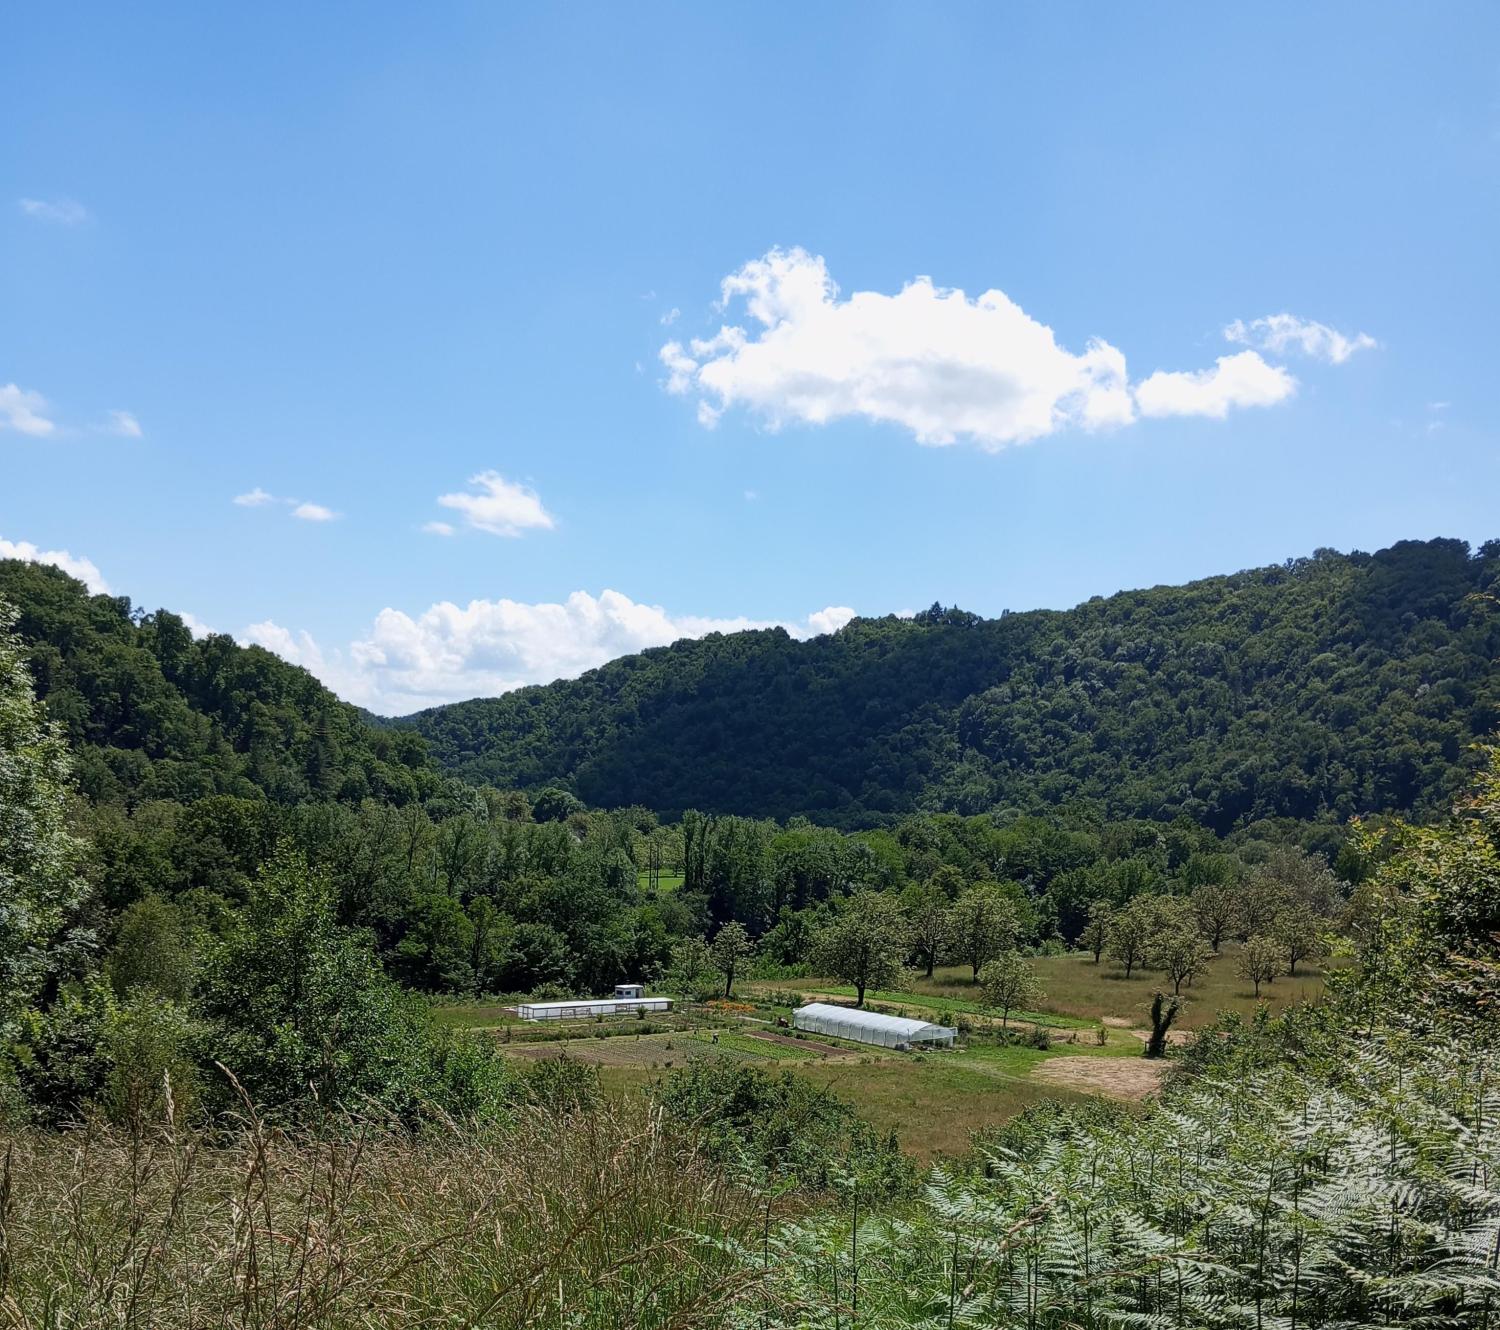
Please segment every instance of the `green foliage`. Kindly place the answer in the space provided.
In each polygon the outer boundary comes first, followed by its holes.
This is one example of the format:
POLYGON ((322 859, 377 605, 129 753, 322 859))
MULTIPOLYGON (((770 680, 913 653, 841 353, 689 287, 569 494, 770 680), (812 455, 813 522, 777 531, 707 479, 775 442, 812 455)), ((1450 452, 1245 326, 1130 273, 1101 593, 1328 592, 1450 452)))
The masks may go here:
POLYGON ((747 930, 741 922, 733 920, 720 928, 710 947, 713 964, 723 977, 724 983, 723 995, 726 1000, 731 997, 737 975, 754 952, 747 930))
POLYGON ((990 960, 1015 946, 1020 932, 1020 920, 1012 898, 995 883, 983 883, 964 892, 952 906, 948 914, 947 935, 949 949, 957 960, 970 966, 976 980, 983 966, 990 960))
POLYGON ((670 992, 691 1000, 706 1001, 719 993, 721 976, 711 948, 702 938, 689 937, 680 940, 673 949, 671 965, 663 981, 670 992))
POLYGON ((33 695, 19 640, 10 632, 11 612, 0 600, 0 1043, 16 1034, 21 1018, 47 987, 75 967, 94 941, 79 917, 88 891, 80 870, 86 848, 67 824, 70 760, 60 728, 47 720, 33 695))
POLYGON ((172 903, 153 893, 127 907, 116 922, 114 942, 106 961, 106 972, 117 996, 122 997, 143 989, 178 1003, 186 1001, 192 989, 196 965, 193 943, 179 909, 172 903))
POLYGON ((539 1059, 528 1064, 524 1078, 523 1095, 526 1102, 554 1115, 564 1115, 598 1108, 603 1100, 598 1068, 595 1064, 569 1057, 564 1050, 555 1056, 539 1059))
POLYGON ((720 1059, 694 1058, 685 1069, 672 1072, 652 1092, 669 1120, 694 1130, 707 1154, 755 1185, 780 1191, 791 1189, 820 1192, 853 1178, 862 1196, 873 1199, 903 1196, 915 1191, 917 1172, 893 1140, 881 1137, 849 1104, 792 1072, 771 1073, 752 1066, 720 1059))
POLYGON ((978 976, 985 1005, 1000 1012, 1002 1017, 1002 1028, 1007 1027, 1010 1012, 1036 1007, 1044 995, 1041 984, 1030 964, 1015 951, 1007 951, 985 963, 978 976))
POLYGON ((1256 934, 1248 939, 1236 958, 1236 968, 1241 977, 1252 983, 1255 995, 1259 996, 1261 985, 1272 982, 1282 971, 1282 951, 1280 945, 1273 939, 1256 934))
POLYGON ((814 940, 811 963, 821 972, 855 986, 858 1006, 862 1006, 867 988, 899 988, 904 978, 904 960, 910 945, 907 920, 896 898, 868 891, 851 897, 839 914, 814 940))
POLYGON ((1088 800, 1106 817, 1169 820, 1180 814, 1222 833, 1267 817, 1344 822, 1351 814, 1390 810, 1439 811, 1462 781, 1466 745, 1500 726, 1500 616, 1476 594, 1496 589, 1500 547, 1438 540, 1402 543, 1374 554, 1319 551, 1314 557, 1187 584, 1096 598, 1069 611, 1008 614, 991 621, 953 611, 853 622, 838 633, 798 643, 779 629, 686 641, 623 658, 573 680, 426 711, 408 719, 447 768, 501 786, 536 788, 561 781, 594 806, 643 802, 671 817, 691 808, 782 819, 803 815, 832 826, 872 826, 922 809, 1039 811, 1088 800))
MULTIPOLYGON (((376 1104, 409 1121, 431 1107, 458 1114, 494 1114, 509 1092, 502 1064, 473 1041, 443 1033, 432 1025, 424 1003, 405 994, 384 975, 364 936, 335 922, 331 885, 293 850, 279 853, 257 879, 233 930, 206 958, 199 1006, 207 1023, 204 1056, 222 1064, 261 1110, 297 1116, 376 1104)), ((226 1085, 218 1084, 216 1103, 227 1108, 234 1103, 226 1085)))
POLYGON ((20 611, 16 626, 48 715, 60 724, 75 753, 79 784, 91 801, 132 805, 149 800, 190 801, 218 793, 288 805, 316 798, 355 801, 369 796, 397 804, 429 795, 442 783, 427 759, 424 743, 409 731, 374 727, 304 671, 257 647, 241 647, 225 634, 196 640, 179 617, 165 611, 141 616, 125 597, 90 596, 79 582, 50 566, 0 559, 0 601, 8 601, 20 611))

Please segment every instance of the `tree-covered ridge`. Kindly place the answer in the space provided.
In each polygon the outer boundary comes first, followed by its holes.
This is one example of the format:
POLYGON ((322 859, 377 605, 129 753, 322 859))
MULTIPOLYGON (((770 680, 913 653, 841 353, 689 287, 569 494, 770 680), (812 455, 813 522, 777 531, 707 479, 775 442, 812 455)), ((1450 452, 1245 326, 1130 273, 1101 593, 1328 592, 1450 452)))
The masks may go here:
POLYGON ((60 722, 73 752, 76 779, 82 793, 95 802, 188 801, 222 793, 292 805, 306 800, 374 798, 402 803, 430 792, 440 783, 417 735, 372 727, 306 672, 257 647, 242 647, 223 634, 196 640, 181 618, 164 610, 142 615, 125 597, 90 596, 81 583, 52 567, 0 559, 0 600, 14 606, 36 688, 50 718, 60 722))
POLYGON ((799 643, 780 630, 712 636, 620 659, 577 679, 430 710, 408 718, 448 769, 495 784, 533 788, 561 780, 595 806, 645 805, 672 816, 688 808, 859 826, 918 810, 1037 810, 1086 799, 1107 817, 1191 818, 1222 832, 1266 816, 1337 821, 1365 811, 1438 811, 1463 779, 1467 746, 1500 726, 1500 619, 1494 598, 1500 575, 1500 541, 1473 551, 1462 541, 1402 542, 1376 554, 1323 552, 1282 565, 1092 600, 1069 611, 1007 614, 993 620, 939 607, 910 619, 856 620, 838 633, 799 643))

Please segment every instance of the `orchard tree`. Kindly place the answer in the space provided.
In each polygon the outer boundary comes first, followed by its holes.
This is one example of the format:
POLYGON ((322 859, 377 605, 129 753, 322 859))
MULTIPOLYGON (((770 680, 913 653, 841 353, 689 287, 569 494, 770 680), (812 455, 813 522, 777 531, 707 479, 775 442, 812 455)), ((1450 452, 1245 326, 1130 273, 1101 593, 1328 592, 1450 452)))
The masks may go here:
POLYGON ((1280 972, 1281 946, 1276 940, 1261 935, 1257 935, 1250 938, 1241 949, 1236 962, 1238 975, 1254 984, 1254 996, 1259 997, 1261 983, 1271 983, 1280 972))
POLYGON ((909 886, 902 894, 901 901, 907 917, 914 949, 925 965, 925 974, 931 978, 938 958, 948 940, 950 900, 941 883, 934 878, 929 878, 926 882, 909 886))
POLYGON ((70 761, 61 729, 46 719, 42 705, 35 699, 21 641, 10 631, 14 612, 0 603, 0 1044, 14 1036, 18 1019, 59 976, 76 967, 93 944, 93 934, 80 926, 79 916, 88 892, 81 870, 86 845, 69 830, 67 815, 70 761))
POLYGON ((813 964, 816 970, 849 983, 856 988, 857 1006, 863 1006, 867 989, 898 986, 904 975, 903 961, 909 949, 908 920, 895 898, 878 892, 863 892, 849 898, 839 916, 818 935, 813 947, 813 964))
POLYGON ((1008 1027, 1008 1017, 1011 1011, 1033 1008, 1045 995, 1032 966, 1017 951, 1007 951, 989 961, 982 967, 979 977, 985 1005, 1001 1012, 1003 1029, 1008 1027))
POLYGON ((1197 927, 1214 952, 1218 952, 1222 942, 1233 930, 1238 916, 1237 893, 1228 882, 1213 881, 1203 883, 1193 889, 1190 899, 1197 927))
POLYGON ((977 982, 981 968, 989 960, 1015 947, 1020 928, 1019 918, 1014 902, 994 883, 984 883, 962 893, 949 912, 949 942, 954 954, 971 967, 972 976, 977 982))
POLYGON ((1172 929, 1157 944, 1156 961, 1172 982, 1174 996, 1179 995, 1183 984, 1191 985, 1206 970, 1211 952, 1196 929, 1172 929))
POLYGON ((724 997, 727 1001, 731 996, 738 970, 753 953, 754 949, 745 926, 737 921, 732 921, 719 929, 710 948, 713 962, 724 979, 724 997))
POLYGON ((1298 904, 1282 912, 1275 921, 1272 935, 1281 948, 1281 954, 1286 962, 1288 975, 1295 977, 1297 965, 1301 960, 1318 960, 1324 952, 1319 921, 1305 904, 1298 904))
POLYGON ((1147 903, 1151 897, 1138 897, 1123 909, 1115 913, 1109 925, 1107 947, 1110 956, 1124 967, 1127 980, 1136 968, 1145 964, 1158 934, 1156 913, 1147 903))
POLYGON ((1099 964, 1101 956, 1109 941, 1110 933, 1116 909, 1108 900, 1096 899, 1089 906, 1087 921, 1080 938, 1081 943, 1092 952, 1094 964, 1099 964))

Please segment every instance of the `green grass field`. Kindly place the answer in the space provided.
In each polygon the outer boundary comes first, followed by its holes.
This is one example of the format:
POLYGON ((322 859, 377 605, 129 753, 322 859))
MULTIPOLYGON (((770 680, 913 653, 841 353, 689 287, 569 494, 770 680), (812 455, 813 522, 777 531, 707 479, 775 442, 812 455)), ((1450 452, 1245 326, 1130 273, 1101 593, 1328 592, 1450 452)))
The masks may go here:
MULTIPOLYGON (((1167 985, 1160 972, 1137 970, 1129 979, 1107 958, 1096 965, 1088 953, 1072 953, 1063 956, 1037 957, 1032 962, 1046 993, 1038 1011, 1012 1013, 1012 1023, 1039 1023, 1057 1029, 1097 1026, 1102 1021, 1139 1028, 1149 1026, 1149 1007, 1154 992, 1167 985)), ((1211 961, 1206 975, 1182 993, 1184 1007, 1177 1026, 1187 1031, 1209 1025, 1222 1009, 1248 1016, 1261 1004, 1276 1012, 1298 1003, 1317 1001, 1324 994, 1324 973, 1314 966, 1302 965, 1296 977, 1284 976, 1263 987, 1260 999, 1254 997, 1250 985, 1236 975, 1234 965, 1236 944, 1226 944, 1223 952, 1211 961)), ((928 1020, 942 1013, 988 1015, 967 967, 939 967, 931 979, 919 975, 906 991, 873 991, 866 997, 880 1009, 904 1009, 928 1020)), ((753 984, 750 989, 853 998, 854 988, 826 979, 804 978, 753 984)))
MULTIPOLYGON (((435 1017, 446 1026, 489 1032, 516 1058, 532 1059, 564 1053, 598 1065, 602 1084, 610 1096, 633 1095, 697 1055, 729 1059, 803 1075, 850 1100, 881 1129, 894 1129, 904 1148, 923 1159, 965 1151, 974 1131, 1000 1124, 1029 1105, 1049 1099, 1074 1100, 1092 1094, 1133 1101, 1155 1090, 1163 1064, 1144 1061, 1141 1035, 1152 994, 1163 985, 1160 973, 1138 971, 1129 979, 1107 960, 1096 966, 1088 954, 1036 958, 1033 962, 1046 993, 1038 1011, 1011 1014, 1011 1026, 1043 1025, 1053 1040, 1047 1050, 1001 1044, 983 1033, 994 1024, 966 967, 941 967, 930 979, 919 975, 906 990, 869 993, 872 1006, 936 1021, 968 1020, 976 1034, 952 1050, 910 1054, 824 1038, 797 1039, 765 1022, 790 1009, 781 1005, 814 993, 850 1002, 854 989, 822 978, 748 982, 741 993, 778 1006, 747 1019, 738 1013, 696 1008, 665 1018, 680 1028, 661 1032, 662 1018, 637 1030, 634 1020, 570 1023, 566 1032, 518 1021, 498 1003, 464 1002, 435 1005, 435 1017)), ((1260 1004, 1275 1010, 1322 997, 1324 976, 1314 968, 1264 987, 1259 1004, 1234 970, 1234 947, 1228 946, 1194 987, 1187 991, 1179 1028, 1187 1032, 1208 1025, 1222 1009, 1249 1015, 1260 1004)))

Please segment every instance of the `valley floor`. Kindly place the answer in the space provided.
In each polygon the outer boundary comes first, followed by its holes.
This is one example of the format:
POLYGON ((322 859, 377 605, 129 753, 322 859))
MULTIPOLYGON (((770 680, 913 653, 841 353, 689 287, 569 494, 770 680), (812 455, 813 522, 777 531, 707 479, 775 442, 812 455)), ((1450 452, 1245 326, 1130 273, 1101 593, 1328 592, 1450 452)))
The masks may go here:
MULTIPOLYGON (((794 1072, 830 1089, 853 1104, 881 1130, 893 1129, 905 1150, 924 1160, 965 1151, 974 1132, 998 1125, 1034 1103, 1093 1095, 1139 1102, 1156 1090, 1167 1065, 1141 1057, 1150 997, 1163 984, 1159 973, 1138 971, 1128 979, 1107 960, 1098 965, 1084 952, 1035 960, 1046 994, 1041 1010, 1012 1015, 1012 1029, 1047 1031, 1048 1048, 1002 1044, 994 1036, 1001 1022, 981 1004, 967 968, 946 966, 902 992, 874 991, 866 999, 875 1008, 968 1028, 953 1050, 906 1053, 832 1039, 795 1036, 777 1026, 801 1002, 817 998, 853 1003, 853 990, 823 978, 748 982, 740 987, 741 1003, 692 1005, 675 1012, 669 1022, 582 1022, 559 1028, 518 1023, 509 1008, 484 1002, 438 1008, 445 1023, 489 1032, 510 1055, 529 1060, 562 1054, 598 1065, 605 1090, 625 1099, 694 1057, 724 1058, 794 1072)), ((1323 974, 1311 967, 1264 987, 1258 1000, 1235 972, 1234 948, 1229 945, 1185 998, 1178 1039, 1185 1039, 1227 1010, 1249 1017, 1259 1005, 1278 1010, 1323 996, 1323 974)))

